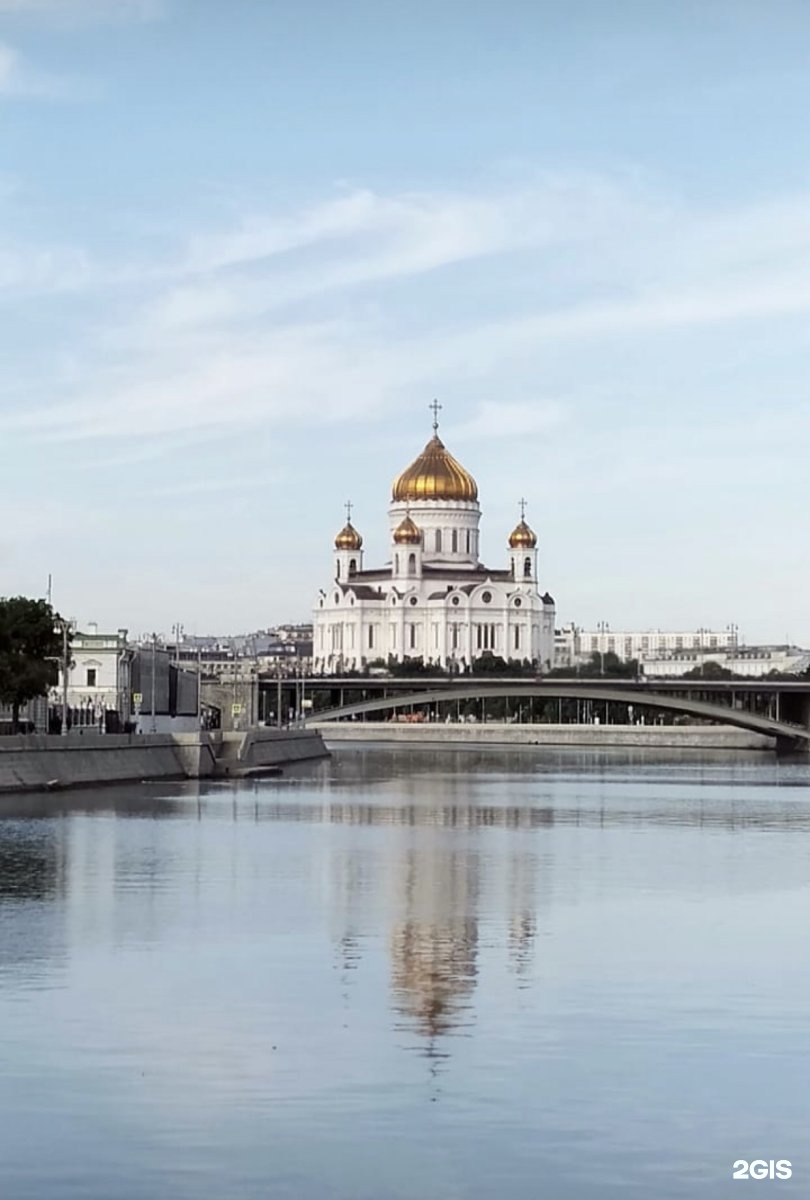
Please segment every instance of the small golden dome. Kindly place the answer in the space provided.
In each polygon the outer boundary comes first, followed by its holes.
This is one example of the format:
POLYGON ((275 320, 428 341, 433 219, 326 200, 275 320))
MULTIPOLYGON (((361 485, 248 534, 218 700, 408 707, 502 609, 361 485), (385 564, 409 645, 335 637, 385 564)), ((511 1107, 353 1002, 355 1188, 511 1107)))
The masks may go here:
POLYGON ((399 545, 417 545, 421 543, 422 537, 421 531, 412 520, 410 516, 406 515, 394 531, 393 538, 394 542, 399 545))
POLYGON ((511 549, 534 549, 537 544, 537 536, 522 517, 521 520, 509 536, 508 543, 511 549))
POLYGON ((435 433, 422 452, 407 469, 400 474, 394 482, 392 490, 393 501, 438 500, 476 501, 478 496, 477 484, 472 475, 463 468, 446 449, 439 436, 435 433))
POLYGON ((362 546, 362 537, 354 527, 349 519, 345 525, 335 538, 335 549, 342 550, 359 551, 362 546))

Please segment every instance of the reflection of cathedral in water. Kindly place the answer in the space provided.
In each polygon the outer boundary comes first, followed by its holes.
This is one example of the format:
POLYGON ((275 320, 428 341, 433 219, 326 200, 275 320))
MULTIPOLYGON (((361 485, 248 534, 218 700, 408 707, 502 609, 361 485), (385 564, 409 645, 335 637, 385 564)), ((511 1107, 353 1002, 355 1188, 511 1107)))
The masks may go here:
POLYGON ((390 943, 394 1000, 399 1013, 410 1020, 433 1048, 435 1039, 469 1023, 469 1010, 477 973, 479 866, 478 854, 468 849, 446 850, 434 841, 421 847, 409 849, 403 860, 403 912, 395 921, 391 934, 390 943))
MULTIPOLYGON (((533 976, 538 904, 550 898, 550 860, 543 853, 542 830, 554 824, 554 811, 546 805, 493 804, 491 792, 476 793, 470 778, 471 755, 456 765, 451 754, 442 760, 442 770, 415 771, 411 759, 389 763, 381 779, 370 773, 373 795, 358 794, 356 784, 363 774, 359 753, 351 759, 352 775, 343 799, 333 786, 328 802, 311 815, 330 824, 376 827, 380 836, 360 850, 357 841, 344 839, 330 854, 332 932, 344 998, 348 1004, 351 978, 362 965, 367 939, 386 938, 390 965, 390 995, 397 1029, 417 1036, 431 1060, 448 1056, 448 1039, 475 1024, 475 989, 487 966, 498 973, 506 958, 517 987, 528 987, 533 976), (369 923, 369 908, 376 912, 376 920, 369 923)), ((379 749, 369 766, 377 770, 379 749)))

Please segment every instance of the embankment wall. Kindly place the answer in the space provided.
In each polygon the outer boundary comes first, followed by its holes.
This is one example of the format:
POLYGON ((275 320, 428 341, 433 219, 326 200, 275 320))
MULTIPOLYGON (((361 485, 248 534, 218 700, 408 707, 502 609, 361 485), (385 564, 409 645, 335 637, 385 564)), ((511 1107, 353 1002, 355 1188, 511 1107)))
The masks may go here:
POLYGON ((328 753, 319 732, 311 730, 260 730, 240 734, 212 735, 205 733, 184 734, 106 735, 90 732, 68 736, 24 735, 0 738, 0 793, 18 792, 161 779, 210 777, 222 773, 232 774, 268 765, 280 765, 323 756, 328 753))
POLYGON ((488 723, 484 724, 401 723, 391 722, 314 722, 309 726, 322 734, 327 745, 348 742, 374 742, 459 745, 531 745, 605 747, 613 746, 691 749, 774 750, 774 739, 731 726, 577 725, 488 723))

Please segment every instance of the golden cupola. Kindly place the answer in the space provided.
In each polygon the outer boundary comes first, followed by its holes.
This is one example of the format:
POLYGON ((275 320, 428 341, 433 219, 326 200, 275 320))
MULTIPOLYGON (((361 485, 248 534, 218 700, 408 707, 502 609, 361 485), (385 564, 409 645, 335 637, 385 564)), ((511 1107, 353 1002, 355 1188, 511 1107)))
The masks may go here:
POLYGON ((338 550, 353 551, 359 551, 362 547, 362 537, 354 527, 349 519, 346 524, 335 537, 335 547, 338 550))
POLYGON ((521 499, 520 503, 521 519, 515 528, 509 536, 508 542, 510 549, 535 549, 537 544, 537 536, 525 520, 525 515, 526 501, 521 499))
POLYGON ((442 500, 475 502, 478 496, 477 484, 473 477, 447 450, 438 435, 437 413, 441 406, 436 402, 431 406, 434 410, 433 435, 422 452, 395 480, 392 489, 392 500, 402 502, 428 500, 442 500))
POLYGON ((419 545, 422 539, 422 535, 421 531, 411 518, 408 513, 393 532, 393 541, 398 545, 419 545))
POLYGON ((508 542, 511 549, 532 549, 536 548, 537 542, 537 537, 533 530, 527 524, 523 518, 512 532, 509 537, 508 542))

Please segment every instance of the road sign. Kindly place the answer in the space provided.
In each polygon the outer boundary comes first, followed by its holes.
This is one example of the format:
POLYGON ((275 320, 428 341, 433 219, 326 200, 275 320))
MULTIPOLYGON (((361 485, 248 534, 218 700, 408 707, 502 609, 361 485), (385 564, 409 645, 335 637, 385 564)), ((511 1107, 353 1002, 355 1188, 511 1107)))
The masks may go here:
POLYGON ((141 704, 143 700, 142 694, 138 692, 133 693, 133 704, 137 705, 141 704))

